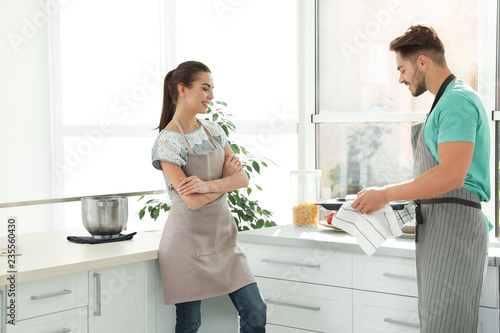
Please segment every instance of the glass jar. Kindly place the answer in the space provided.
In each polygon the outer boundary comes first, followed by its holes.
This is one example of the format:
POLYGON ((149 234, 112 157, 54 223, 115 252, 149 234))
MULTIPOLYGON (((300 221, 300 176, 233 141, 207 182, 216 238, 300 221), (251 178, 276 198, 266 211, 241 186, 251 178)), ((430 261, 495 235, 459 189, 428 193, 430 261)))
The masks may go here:
POLYGON ((291 176, 291 182, 293 213, 293 224, 299 226, 315 226, 318 224, 319 214, 319 206, 314 204, 320 199, 320 186, 321 170, 296 170, 290 172, 291 176))

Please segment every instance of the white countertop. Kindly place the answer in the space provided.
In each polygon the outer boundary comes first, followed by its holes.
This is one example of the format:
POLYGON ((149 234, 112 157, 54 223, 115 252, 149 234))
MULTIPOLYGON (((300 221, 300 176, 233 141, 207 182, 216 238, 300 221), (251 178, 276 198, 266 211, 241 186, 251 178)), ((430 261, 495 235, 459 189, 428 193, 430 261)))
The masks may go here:
MULTIPOLYGON (((46 232, 17 235, 16 243, 19 247, 16 252, 22 254, 16 257, 16 282, 23 282, 90 270, 156 259, 158 258, 158 247, 162 232, 139 232, 130 240, 98 244, 80 244, 69 242, 65 237, 70 236, 91 236, 83 229, 67 229, 46 232)), ((8 275, 8 257, 4 254, 0 259, 0 285, 6 285, 8 275)), ((124 235, 131 231, 123 231, 124 235)))
MULTIPOLYGON (((295 226, 290 224, 274 227, 245 231, 239 233, 238 237, 239 241, 265 244, 291 246, 306 246, 311 247, 320 246, 339 251, 346 251, 358 253, 364 253, 354 237, 344 232, 338 232, 330 228, 319 226, 303 227, 295 226)), ((376 251, 375 255, 385 255, 411 258, 415 258, 415 242, 414 238, 399 238, 389 239, 376 251)), ((489 257, 489 266, 500 266, 500 242, 498 238, 490 238, 489 257)))
MULTIPOLYGON (((19 256, 16 256, 16 283, 24 282, 84 271, 157 259, 161 232, 138 232, 131 240, 99 244, 78 244, 67 241, 66 236, 85 236, 89 234, 83 229, 68 229, 47 232, 18 235, 17 242, 19 256)), ((291 225, 283 225, 275 227, 239 232, 238 237, 239 241, 288 246, 306 246, 313 247, 318 246, 340 251, 347 251, 359 253, 364 253, 357 243, 355 238, 345 233, 321 226, 309 227, 298 227, 291 225)), ((414 239, 397 238, 386 241, 375 254, 415 258, 415 246, 414 239)), ((489 252, 489 266, 500 266, 500 242, 498 238, 491 238, 489 252)), ((0 285, 7 284, 8 270, 8 257, 4 255, 0 257, 0 285)))

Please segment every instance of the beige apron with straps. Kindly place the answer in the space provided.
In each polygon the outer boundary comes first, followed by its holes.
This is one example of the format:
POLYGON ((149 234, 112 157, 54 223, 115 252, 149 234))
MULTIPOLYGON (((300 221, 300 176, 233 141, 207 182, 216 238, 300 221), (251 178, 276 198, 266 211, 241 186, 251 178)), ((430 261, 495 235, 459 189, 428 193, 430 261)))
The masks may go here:
MULTIPOLYGON (((159 249, 159 260, 163 284, 163 289, 165 305, 198 300, 231 293, 255 281, 247 262, 246 258, 237 245, 237 230, 234 220, 227 203, 227 193, 222 194, 219 198, 195 211, 187 207, 176 190, 172 188, 172 203, 162 236, 159 249)), ((216 148, 215 150, 206 154, 193 154, 191 147, 175 115, 174 120, 187 143, 188 153, 187 163, 184 168, 186 176, 195 176, 204 181, 213 180, 222 178, 222 171, 225 158, 224 150, 220 147, 208 130, 201 124, 216 148)))

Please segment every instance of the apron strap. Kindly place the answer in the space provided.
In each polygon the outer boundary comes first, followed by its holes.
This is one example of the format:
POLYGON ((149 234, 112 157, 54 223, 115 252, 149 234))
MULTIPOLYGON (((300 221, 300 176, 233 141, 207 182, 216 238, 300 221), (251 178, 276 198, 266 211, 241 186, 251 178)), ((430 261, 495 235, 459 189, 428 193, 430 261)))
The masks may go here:
POLYGON ((175 115, 175 113, 173 117, 174 122, 177 126, 186 142, 189 154, 193 154, 192 150, 189 143, 181 126, 180 123, 175 115))
POLYGON ((428 117, 435 107, 442 96, 447 87, 456 77, 454 74, 450 74, 445 80, 440 87, 436 95, 431 108, 427 116, 428 117))
MULTIPOLYGON (((192 150, 183 130, 176 116, 174 114, 173 118, 174 122, 177 126, 179 129, 185 140, 187 145, 188 151, 191 154, 193 154, 192 150)), ((221 149, 221 148, 210 132, 200 120, 199 122, 204 129, 207 134, 211 140, 214 145, 216 149, 221 149)))
POLYGON ((415 207, 416 223, 416 229, 415 242, 418 242, 418 226, 424 223, 423 217, 421 211, 421 204, 434 204, 449 203, 453 203, 471 207, 481 210, 481 204, 478 202, 468 200, 460 198, 450 197, 441 197, 439 198, 432 198, 426 199, 414 200, 415 207))
POLYGON ((221 148, 210 132, 200 120, 200 123, 203 127, 211 140, 214 145, 216 149, 221 149, 221 148))

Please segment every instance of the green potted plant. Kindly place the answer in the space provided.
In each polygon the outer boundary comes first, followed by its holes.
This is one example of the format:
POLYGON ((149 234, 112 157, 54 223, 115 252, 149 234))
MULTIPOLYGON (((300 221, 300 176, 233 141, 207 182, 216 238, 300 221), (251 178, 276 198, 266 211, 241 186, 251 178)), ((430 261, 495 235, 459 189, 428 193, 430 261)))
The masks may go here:
MULTIPOLYGON (((231 140, 231 135, 235 130, 235 124, 229 119, 232 115, 225 112, 224 110, 227 106, 226 102, 217 101, 211 102, 207 111, 206 119, 217 122, 224 131, 227 137, 231 148, 241 161, 242 165, 250 180, 250 185, 246 188, 228 192, 228 204, 230 209, 233 214, 236 225, 239 231, 275 226, 277 225, 272 219, 272 212, 261 207, 259 201, 251 199, 251 194, 254 190, 263 191, 262 187, 257 184, 253 183, 252 178, 261 172, 262 167, 268 167, 268 162, 274 163, 267 159, 258 159, 254 157, 242 146, 231 140)), ((155 220, 159 217, 161 211, 166 212, 170 210, 170 203, 161 201, 156 195, 151 196, 141 196, 138 200, 146 200, 145 204, 138 214, 141 220, 148 213, 151 218, 155 220)))

